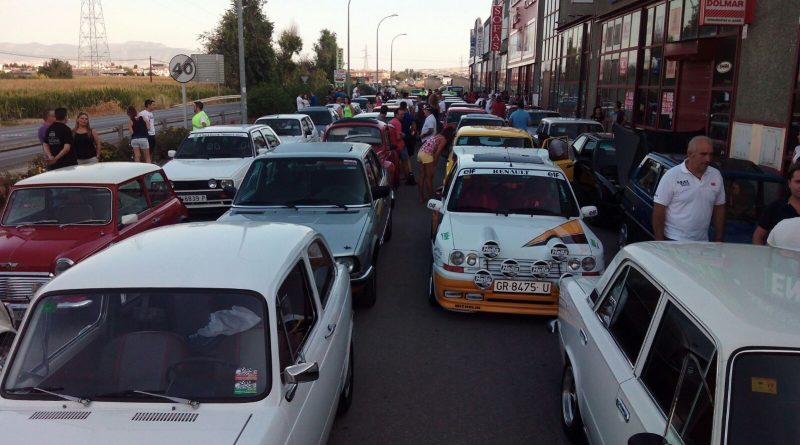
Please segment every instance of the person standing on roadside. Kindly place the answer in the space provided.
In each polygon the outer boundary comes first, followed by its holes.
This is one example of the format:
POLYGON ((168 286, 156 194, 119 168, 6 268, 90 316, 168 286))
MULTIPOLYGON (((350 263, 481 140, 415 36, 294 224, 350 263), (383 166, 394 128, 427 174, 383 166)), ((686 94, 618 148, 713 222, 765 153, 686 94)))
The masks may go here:
POLYGON ((194 115, 192 118, 192 130, 198 130, 211 125, 210 120, 207 114, 203 110, 205 105, 200 101, 194 101, 194 115))
POLYGON ((48 128, 44 144, 46 161, 48 170, 53 170, 64 167, 77 165, 77 160, 75 153, 72 149, 73 140, 72 131, 67 125, 67 110, 62 107, 54 109, 54 115, 55 121, 48 128))
MULTIPOLYGON (((763 245, 771 232, 779 222, 787 219, 800 217, 800 163, 796 162, 789 167, 787 174, 787 178, 790 195, 788 200, 779 200, 768 205, 764 210, 760 217, 753 235, 752 243, 758 245, 763 245)), ((800 238, 800 232, 795 235, 800 238)))
POLYGON ((309 102, 310 102, 310 106, 317 106, 318 104, 318 99, 314 92, 311 92, 309 102))
POLYGON ((492 114, 502 119, 506 119, 506 107, 505 103, 501 97, 497 97, 493 103, 491 107, 491 114, 492 114))
POLYGON ((418 183, 418 195, 420 203, 424 203, 434 194, 433 181, 437 163, 439 158, 453 137, 455 132, 454 128, 446 125, 441 132, 428 138, 420 147, 417 153, 417 160, 420 166, 420 179, 418 183))
POLYGON ((130 144, 133 150, 134 158, 134 162, 142 162, 142 155, 144 155, 144 162, 151 163, 147 129, 146 123, 143 117, 138 116, 134 106, 128 106, 127 113, 129 117, 128 128, 131 135, 130 144))
POLYGON ((408 185, 415 185, 416 182, 411 164, 410 157, 414 155, 416 140, 416 123, 412 114, 409 110, 408 102, 400 102, 400 108, 403 112, 402 121, 403 133, 405 136, 405 145, 408 156, 404 159, 406 159, 408 175, 407 182, 408 185))
POLYGON ((43 121, 38 130, 38 139, 44 150, 46 159, 48 154, 46 148, 45 150, 44 145, 46 138, 48 129, 53 122, 55 122, 55 116, 53 110, 47 110, 43 112, 42 117, 43 121))
POLYGON ((85 165, 98 163, 100 158, 101 142, 96 130, 92 129, 90 123, 88 114, 84 112, 79 112, 76 118, 76 123, 73 129, 73 147, 79 165, 85 165))
POLYGON ((336 97, 333 106, 334 111, 336 112, 340 119, 343 117, 342 106, 342 98, 338 97, 336 97))
POLYGON ((522 100, 517 101, 517 109, 508 117, 512 127, 527 131, 528 127, 532 125, 529 113, 524 109, 524 104, 522 100))
POLYGON ((150 150, 154 152, 155 146, 156 123, 155 121, 153 112, 155 109, 155 100, 151 99, 146 99, 144 102, 144 109, 139 112, 139 116, 143 118, 147 124, 148 130, 148 142, 150 150))
POLYGON ((715 232, 715 241, 722 242, 724 238, 725 220, 725 204, 726 200, 723 179, 718 169, 710 166, 713 153, 713 147, 711 139, 705 136, 696 136, 688 144, 686 161, 665 172, 655 192, 652 222, 655 240, 686 241, 708 241, 708 229, 712 220, 715 232))
POLYGON ((423 109, 424 111, 425 118, 420 134, 421 141, 423 144, 435 134, 437 125, 435 117, 433 113, 433 108, 429 105, 424 105, 423 109))
POLYGON ((345 118, 353 118, 356 114, 351 102, 351 100, 349 97, 345 97, 344 100, 344 104, 342 108, 342 117, 345 118))
POLYGON ((408 184, 410 184, 410 176, 409 178, 410 166, 409 156, 405 146, 406 135, 403 130, 403 122, 406 109, 400 108, 394 113, 394 117, 389 122, 391 135, 392 149, 397 151, 400 161, 398 166, 401 177, 405 179, 408 184))
POLYGON ((301 93, 298 93, 297 97, 296 98, 296 109, 298 112, 304 108, 304 99, 301 93))

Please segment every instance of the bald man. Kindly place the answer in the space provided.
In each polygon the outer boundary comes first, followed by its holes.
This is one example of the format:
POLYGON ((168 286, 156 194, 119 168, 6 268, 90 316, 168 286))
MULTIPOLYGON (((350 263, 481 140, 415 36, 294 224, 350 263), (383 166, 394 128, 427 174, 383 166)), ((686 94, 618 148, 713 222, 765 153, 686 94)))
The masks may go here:
POLYGON ((692 241, 708 241, 708 229, 712 220, 715 230, 715 241, 721 242, 724 238, 725 214, 725 194, 723 180, 720 172, 715 168, 710 166, 713 153, 712 140, 704 136, 696 136, 689 142, 686 161, 670 169, 663 176, 655 193, 652 221, 655 240, 692 241))

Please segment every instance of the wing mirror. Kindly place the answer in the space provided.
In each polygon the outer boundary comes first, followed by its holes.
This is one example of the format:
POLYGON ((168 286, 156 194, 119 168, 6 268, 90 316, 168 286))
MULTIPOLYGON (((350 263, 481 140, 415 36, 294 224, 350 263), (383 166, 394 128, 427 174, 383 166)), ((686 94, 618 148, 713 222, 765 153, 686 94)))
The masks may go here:
POLYGON ((597 216, 598 214, 598 210, 596 206, 586 206, 581 208, 581 213, 584 218, 592 218, 597 216))
POLYGON ((444 209, 442 200, 430 199, 427 204, 427 208, 433 211, 441 213, 444 213, 444 209))
POLYGON ((175 158, 176 154, 176 150, 169 150, 168 153, 168 157, 171 158, 175 158))
POLYGON ((307 382, 312 382, 318 380, 319 376, 319 365, 315 362, 308 363, 302 363, 286 367, 284 371, 284 376, 287 384, 295 384, 307 382))
POLYGON ((122 226, 127 226, 135 223, 138 222, 138 216, 135 214, 126 214, 121 217, 120 224, 122 226))
POLYGON ((389 196, 391 192, 391 188, 388 186, 375 186, 377 187, 372 187, 372 192, 373 200, 376 200, 388 197, 389 196))

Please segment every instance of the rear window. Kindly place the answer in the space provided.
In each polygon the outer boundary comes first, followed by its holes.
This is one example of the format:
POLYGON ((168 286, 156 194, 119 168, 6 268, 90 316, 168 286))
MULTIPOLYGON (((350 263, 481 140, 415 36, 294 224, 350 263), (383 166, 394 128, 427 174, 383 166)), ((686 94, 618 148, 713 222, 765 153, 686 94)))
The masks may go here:
POLYGON ((551 124, 549 137, 561 137, 565 136, 569 139, 575 139, 579 134, 590 132, 603 132, 603 127, 599 124, 592 124, 576 123, 564 124, 558 123, 560 124, 551 124))
POLYGON ((328 125, 332 123, 332 118, 331 114, 328 110, 308 111, 303 110, 306 112, 302 113, 309 116, 315 125, 328 125))
POLYGON ((527 148, 533 148, 530 139, 517 137, 491 136, 462 136, 457 139, 455 146, 475 146, 498 147, 527 148))

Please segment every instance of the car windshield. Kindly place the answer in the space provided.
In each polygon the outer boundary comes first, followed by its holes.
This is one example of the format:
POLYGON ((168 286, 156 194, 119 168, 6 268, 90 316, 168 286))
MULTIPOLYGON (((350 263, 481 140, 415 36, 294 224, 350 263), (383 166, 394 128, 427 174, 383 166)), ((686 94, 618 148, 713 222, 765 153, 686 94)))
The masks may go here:
POLYGON ((297 119, 287 119, 271 118, 260 120, 258 123, 269 125, 278 136, 302 136, 301 122, 297 119))
POLYGON ((550 125, 550 132, 549 137, 561 137, 565 136, 570 140, 575 139, 579 134, 590 132, 603 132, 604 130, 602 126, 598 123, 591 124, 589 123, 569 123, 567 124, 559 123, 550 125))
POLYGON ((500 136, 459 136, 455 144, 457 146, 474 146, 497 147, 528 148, 532 148, 532 144, 530 139, 526 137, 500 136))
POLYGON ((247 133, 192 133, 182 142, 177 151, 176 155, 176 159, 208 159, 231 158, 244 158, 253 156, 253 147, 247 133))
POLYGON ((800 410, 800 381, 796 378, 800 371, 800 353, 750 352, 738 355, 734 360, 729 385, 730 412, 727 424, 727 445, 741 445, 758 443, 771 444, 787 444, 800 442, 800 424, 797 414, 800 410))
POLYGON ((269 392, 271 379, 270 344, 266 329, 268 317, 263 297, 242 291, 171 289, 129 289, 48 295, 37 301, 29 311, 27 325, 11 362, 2 389, 5 398, 53 399, 43 391, 93 400, 117 400, 146 399, 150 402, 169 402, 154 395, 177 397, 198 401, 248 401, 263 397, 269 392))
POLYGON ((547 171, 511 168, 509 169, 467 169, 460 171, 447 204, 448 211, 509 214, 544 215, 567 217, 578 217, 577 204, 566 180, 549 176, 547 171))
POLYGON ((355 159, 327 158, 268 158, 257 160, 251 167, 234 202, 238 206, 331 206, 364 205, 370 203, 370 194, 364 169, 360 161, 355 159))
POLYGON ((112 208, 112 193, 108 188, 94 187, 33 187, 14 190, 9 199, 3 219, 3 226, 40 225, 62 225, 66 224, 87 225, 104 225, 111 222, 112 208))
POLYGON ((332 123, 332 116, 329 110, 315 110, 313 111, 303 110, 303 114, 307 114, 315 125, 328 125, 332 123))
POLYGON ((338 125, 330 129, 326 137, 326 141, 331 142, 359 142, 377 145, 382 144, 382 137, 379 129, 373 126, 364 125, 352 126, 343 125, 339 126, 338 125))

